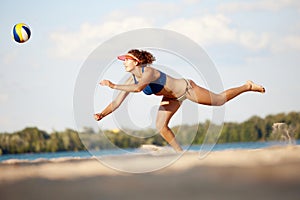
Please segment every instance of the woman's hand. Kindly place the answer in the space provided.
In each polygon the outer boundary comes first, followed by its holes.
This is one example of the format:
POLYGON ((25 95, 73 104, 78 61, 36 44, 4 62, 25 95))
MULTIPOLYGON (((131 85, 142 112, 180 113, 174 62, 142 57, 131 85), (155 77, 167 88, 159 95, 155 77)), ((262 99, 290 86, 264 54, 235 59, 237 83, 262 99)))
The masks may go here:
POLYGON ((113 88, 115 84, 114 85, 111 81, 107 80, 102 80, 100 83, 101 86, 107 86, 111 88, 113 88))
POLYGON ((94 114, 94 119, 97 121, 99 121, 105 116, 101 113, 96 113, 98 114, 94 114))

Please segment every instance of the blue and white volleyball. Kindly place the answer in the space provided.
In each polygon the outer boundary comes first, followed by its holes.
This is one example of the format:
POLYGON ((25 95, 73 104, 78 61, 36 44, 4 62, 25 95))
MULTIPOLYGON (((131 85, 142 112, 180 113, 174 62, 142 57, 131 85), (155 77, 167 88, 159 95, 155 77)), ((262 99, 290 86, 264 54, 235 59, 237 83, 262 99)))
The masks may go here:
POLYGON ((13 27, 13 38, 16 42, 21 43, 23 43, 30 39, 31 34, 30 27, 23 23, 19 23, 17 24, 13 27))

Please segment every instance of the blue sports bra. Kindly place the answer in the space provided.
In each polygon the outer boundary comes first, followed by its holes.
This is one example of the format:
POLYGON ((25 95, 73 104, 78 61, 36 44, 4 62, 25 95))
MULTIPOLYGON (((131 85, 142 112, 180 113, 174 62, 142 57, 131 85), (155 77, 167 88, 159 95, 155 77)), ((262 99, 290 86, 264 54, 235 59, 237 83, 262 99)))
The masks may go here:
MULTIPOLYGON (((147 95, 155 94, 159 92, 163 89, 166 82, 166 74, 160 71, 159 70, 160 74, 160 77, 156 80, 148 84, 143 90, 143 92, 147 95)), ((135 75, 133 73, 133 76, 135 84, 139 83, 138 82, 136 79, 135 75)), ((144 73, 144 67, 142 67, 142 73, 144 73)))

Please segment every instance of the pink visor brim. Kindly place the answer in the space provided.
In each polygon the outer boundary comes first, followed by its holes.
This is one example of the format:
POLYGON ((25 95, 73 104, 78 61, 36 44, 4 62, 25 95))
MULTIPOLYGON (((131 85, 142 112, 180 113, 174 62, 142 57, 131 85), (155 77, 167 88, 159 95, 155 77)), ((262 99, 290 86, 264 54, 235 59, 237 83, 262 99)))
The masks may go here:
POLYGON ((127 56, 129 55, 121 55, 117 57, 119 60, 125 61, 126 57, 127 58, 133 59, 134 58, 127 56))
POLYGON ((125 61, 125 59, 130 59, 135 60, 139 62, 140 62, 139 59, 134 56, 130 54, 124 54, 126 55, 121 55, 117 57, 119 60, 125 61))

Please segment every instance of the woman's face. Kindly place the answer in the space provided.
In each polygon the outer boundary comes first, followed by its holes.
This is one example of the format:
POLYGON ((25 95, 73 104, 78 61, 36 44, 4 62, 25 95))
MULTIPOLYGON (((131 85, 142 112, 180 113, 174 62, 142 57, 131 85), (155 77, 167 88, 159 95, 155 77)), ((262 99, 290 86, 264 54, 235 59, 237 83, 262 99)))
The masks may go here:
POLYGON ((130 58, 126 58, 123 63, 125 67, 125 70, 128 72, 130 72, 137 66, 138 62, 130 58))

